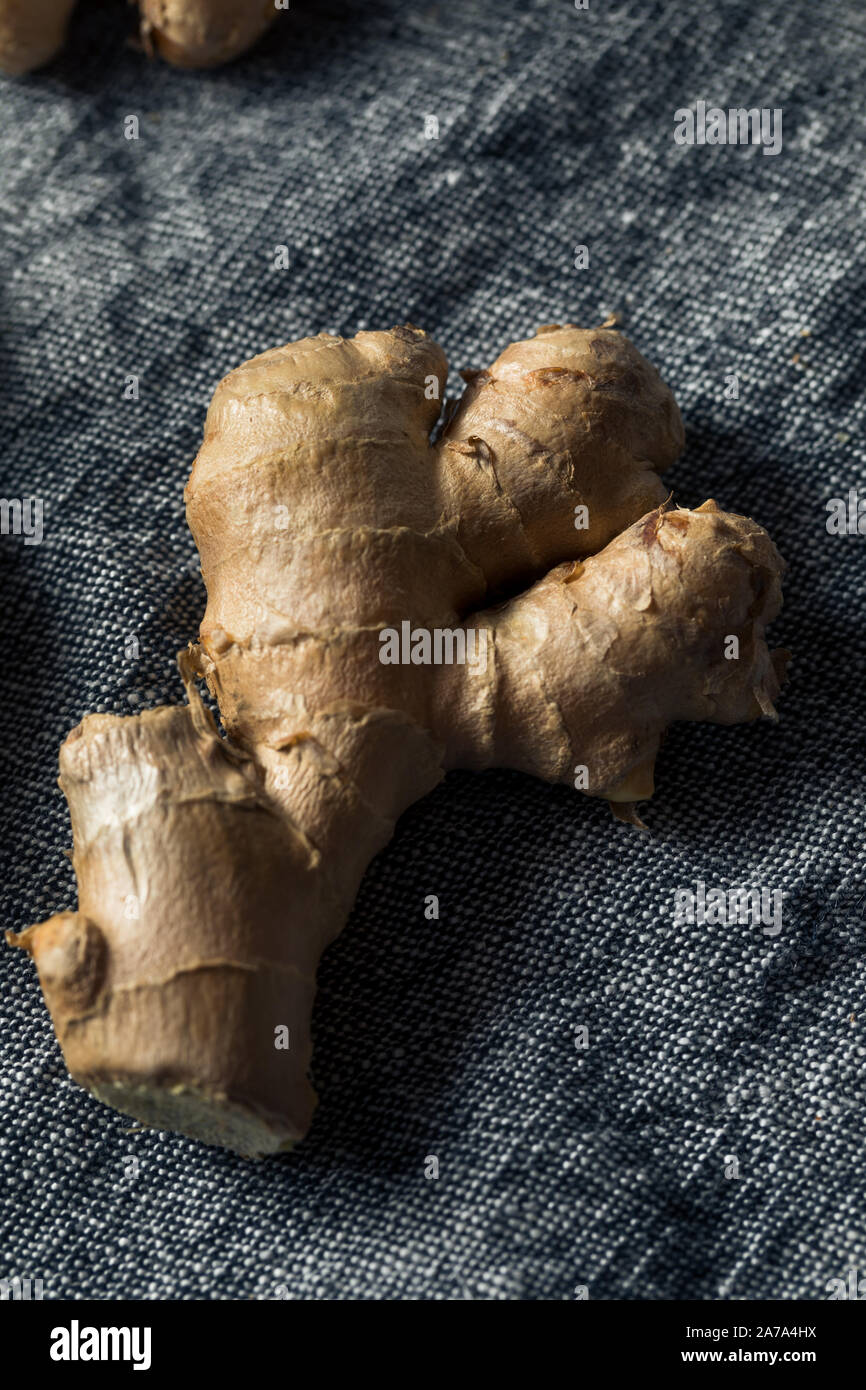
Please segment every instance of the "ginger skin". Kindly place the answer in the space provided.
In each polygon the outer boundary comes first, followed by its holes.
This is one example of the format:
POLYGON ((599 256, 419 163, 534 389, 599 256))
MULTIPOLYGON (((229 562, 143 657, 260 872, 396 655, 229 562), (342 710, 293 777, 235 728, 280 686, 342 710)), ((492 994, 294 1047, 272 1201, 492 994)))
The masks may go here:
POLYGON ((230 61, 251 47, 267 30, 277 15, 273 0, 139 0, 141 13, 141 31, 148 51, 157 50, 161 57, 175 66, 186 68, 214 67, 230 61))
POLYGON ((76 0, 0 0, 0 71, 12 76, 20 76, 51 61, 65 41, 67 25, 76 0))
POLYGON ((487 371, 474 374, 457 410, 432 444, 448 366, 439 347, 412 325, 346 340, 325 334, 264 353, 228 375, 215 392, 185 498, 209 596, 198 643, 181 661, 190 703, 130 717, 87 716, 60 749, 61 784, 70 805, 80 905, 13 938, 31 952, 71 1073, 99 1097, 146 1122, 256 1156, 289 1147, 306 1133, 316 1100, 307 1076, 316 962, 345 923, 369 860, 390 840, 398 816, 453 768, 509 767, 573 786, 577 769, 586 769, 586 790, 634 820, 633 802, 652 795, 654 761, 664 730, 675 720, 741 721, 772 713, 785 655, 768 651, 763 632, 780 607, 781 559, 762 528, 709 502, 695 511, 667 510, 661 474, 682 449, 682 425, 674 400, 652 367, 616 331, 553 326, 509 347, 487 371), (382 663, 380 634, 407 621, 415 628, 486 633, 486 666, 382 663), (199 673, 216 696, 229 738, 220 739, 194 688, 199 673), (575 507, 587 507, 588 526, 575 527, 575 507), (730 636, 739 640, 739 659, 726 657, 730 636), (288 1028, 289 1048, 274 1045, 288 1028))
MULTIPOLYGON (((141 37, 148 54, 156 52, 172 65, 184 68, 206 68, 226 63, 246 51, 263 35, 278 14, 273 0, 139 0, 141 37)), ((0 0, 0 70, 15 77, 48 64, 61 49, 75 0, 0 0)))

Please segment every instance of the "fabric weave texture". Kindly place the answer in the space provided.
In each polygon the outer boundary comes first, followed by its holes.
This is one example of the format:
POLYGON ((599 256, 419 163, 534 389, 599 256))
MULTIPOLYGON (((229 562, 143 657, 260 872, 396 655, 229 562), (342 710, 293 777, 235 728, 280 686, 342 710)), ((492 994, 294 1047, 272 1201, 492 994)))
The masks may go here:
POLYGON ((46 1299, 228 1299, 826 1299, 828 1281, 866 1270, 864 1132, 866 536, 828 534, 826 501, 866 485, 864 462, 864 13, 857 4, 783 0, 706 4, 486 0, 455 6, 304 2, 243 60, 214 73, 180 73, 133 50, 126 6, 99 2, 79 7, 64 55, 30 79, 0 82, 1 496, 44 499, 44 541, 2 537, 3 799, 0 857, 3 926, 18 929, 76 903, 66 804, 55 784, 58 745, 86 711, 130 712, 183 697, 174 656, 196 632, 205 597, 181 496, 216 381, 252 353, 310 333, 418 323, 443 344, 454 369, 481 366, 544 322, 599 323, 611 313, 673 388, 687 424, 687 451, 668 476, 676 501, 693 507, 709 497, 766 525, 788 563, 784 610, 770 638, 795 653, 777 725, 675 727, 661 755, 646 835, 614 822, 606 806, 514 774, 454 775, 407 814, 368 874, 347 930, 324 957, 314 1022, 317 1117, 294 1154, 255 1164, 170 1134, 140 1133, 69 1080, 28 958, 3 948, 0 1053, 1 1278, 42 1278, 46 1299), (783 149, 675 145, 674 112, 697 103, 783 108, 783 149), (782 891, 783 926, 674 924, 674 892, 698 884, 782 891), (425 895, 439 895, 440 920, 425 920, 425 895), (128 115, 139 116, 139 140, 123 138, 128 115))

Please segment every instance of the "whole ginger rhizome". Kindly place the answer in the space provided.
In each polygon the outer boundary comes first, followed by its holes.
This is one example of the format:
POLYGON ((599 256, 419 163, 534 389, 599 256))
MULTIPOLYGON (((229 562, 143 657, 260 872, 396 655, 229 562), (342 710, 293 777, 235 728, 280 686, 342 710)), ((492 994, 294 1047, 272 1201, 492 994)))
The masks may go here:
POLYGON ((344 339, 325 334, 266 352, 230 373, 216 389, 186 495, 188 520, 199 551, 209 600, 197 643, 180 658, 189 702, 128 717, 88 715, 61 747, 60 771, 72 823, 79 905, 12 938, 32 953, 70 1072, 96 1096, 145 1122, 258 1156, 288 1147, 307 1132, 316 1099, 307 1077, 316 964, 347 919, 367 864, 392 836, 397 817, 453 768, 509 767, 607 799, 623 819, 637 819, 633 804, 650 796, 660 739, 673 720, 741 721, 773 714, 786 654, 769 652, 763 630, 779 610, 782 561, 760 525, 707 503, 695 510, 671 508, 661 476, 683 447, 677 404, 655 370, 617 331, 552 325, 511 346, 485 371, 466 374, 468 388, 433 443, 448 367, 440 347, 413 325, 344 339), (216 698, 228 738, 220 737, 195 688, 202 676, 216 698), (434 660, 436 633, 444 634, 463 660, 434 660), (382 660, 387 633, 396 635, 396 660, 382 660))

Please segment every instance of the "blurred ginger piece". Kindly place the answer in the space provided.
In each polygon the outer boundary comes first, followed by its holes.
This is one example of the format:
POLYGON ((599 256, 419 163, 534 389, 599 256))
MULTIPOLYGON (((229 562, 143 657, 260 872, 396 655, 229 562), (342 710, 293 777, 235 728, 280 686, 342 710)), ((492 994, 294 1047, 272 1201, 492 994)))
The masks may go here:
MULTIPOLYGON (((190 68, 212 67, 230 61, 251 47, 271 24, 278 10, 273 0, 139 0, 141 36, 148 54, 157 53, 175 66, 190 68)), ((67 25, 75 0, 0 0, 0 70, 16 77, 48 64, 65 42, 67 25)))

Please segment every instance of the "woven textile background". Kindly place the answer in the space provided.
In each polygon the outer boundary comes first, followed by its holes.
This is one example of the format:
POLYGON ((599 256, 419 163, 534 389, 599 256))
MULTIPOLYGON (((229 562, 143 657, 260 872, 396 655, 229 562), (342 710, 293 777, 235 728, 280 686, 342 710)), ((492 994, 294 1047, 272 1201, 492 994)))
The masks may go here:
POLYGON ((148 62, 126 42, 132 21, 123 4, 81 5, 64 56, 28 80, 0 82, 1 496, 44 498, 44 542, 2 537, 2 925, 17 929, 75 903, 67 810, 55 783, 58 744, 86 711, 129 712, 183 695, 173 656, 196 631, 205 598, 181 497, 213 386, 247 355, 309 333, 419 323, 443 344, 455 369, 489 363, 507 342, 553 320, 597 324, 611 312, 673 387, 687 423, 688 450, 668 476, 678 501, 692 506, 710 497, 765 524, 789 563, 785 609, 771 636, 795 654, 777 725, 676 727, 662 750, 648 836, 613 822, 606 805, 511 774, 454 775, 407 815, 368 875, 347 931, 324 959, 314 1023, 319 1107, 311 1136, 291 1155, 256 1165, 169 1134, 137 1133, 68 1079, 30 961, 1 948, 0 1277, 43 1278, 46 1298, 574 1299, 825 1299, 828 1280, 866 1269, 864 838, 866 537, 828 535, 826 500, 866 486, 864 463, 864 12, 857 3, 777 0, 706 4, 592 0, 588 13, 563 0, 477 0, 473 4, 295 3, 268 40, 228 69, 195 75, 148 62), (676 146, 673 112, 697 102, 784 109, 783 149, 676 146), (784 891, 783 930, 775 937, 752 925, 673 925, 674 890, 698 882, 784 891), (424 919, 428 893, 440 895, 441 920, 424 919), (123 139, 127 115, 140 117, 140 139, 123 139), (574 269, 575 245, 589 246, 589 269, 574 269), (140 377, 140 399, 123 399, 127 376, 140 377), (277 245, 289 247, 290 269, 273 269, 277 245))

